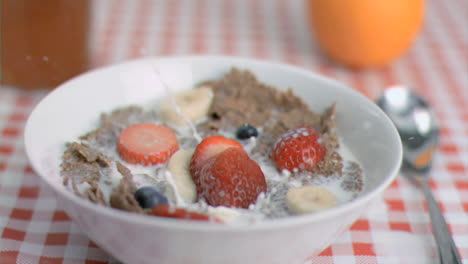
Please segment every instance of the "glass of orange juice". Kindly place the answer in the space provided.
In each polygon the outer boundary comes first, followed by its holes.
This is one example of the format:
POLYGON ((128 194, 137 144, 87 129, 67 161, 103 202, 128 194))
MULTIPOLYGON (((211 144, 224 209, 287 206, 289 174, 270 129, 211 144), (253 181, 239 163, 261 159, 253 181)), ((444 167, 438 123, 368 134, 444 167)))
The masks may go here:
POLYGON ((90 0, 1 0, 1 83, 24 89, 53 88, 68 79, 86 70, 89 65, 88 41, 90 20, 90 0))

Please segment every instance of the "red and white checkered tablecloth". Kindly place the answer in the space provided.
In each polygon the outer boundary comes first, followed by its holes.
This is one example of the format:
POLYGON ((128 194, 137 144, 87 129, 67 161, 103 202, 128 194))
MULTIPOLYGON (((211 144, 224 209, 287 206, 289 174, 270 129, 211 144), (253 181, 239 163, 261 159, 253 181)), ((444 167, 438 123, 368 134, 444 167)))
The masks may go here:
MULTIPOLYGON (((95 67, 142 56, 182 54, 228 54, 273 60, 298 65, 341 81, 373 99, 387 86, 397 83, 407 85, 426 96, 435 109, 441 124, 442 137, 432 173, 431 186, 448 222, 464 264, 468 262, 468 35, 467 19, 468 2, 461 0, 427 0, 425 27, 407 54, 389 66, 374 70, 352 71, 329 62, 321 56, 308 29, 303 0, 137 0, 94 0, 93 14, 92 49, 95 67)), ((22 263, 62 264, 104 264, 117 262, 88 239, 57 205, 52 191, 42 184, 29 165, 25 152, 22 135, 26 119, 37 102, 45 95, 45 91, 27 92, 8 87, 0 87, 0 264, 22 263)), ((399 177, 385 192, 383 199, 379 201, 333 244, 319 255, 308 259, 305 263, 363 263, 438 263, 435 243, 431 233, 430 221, 423 195, 403 177, 399 177)))

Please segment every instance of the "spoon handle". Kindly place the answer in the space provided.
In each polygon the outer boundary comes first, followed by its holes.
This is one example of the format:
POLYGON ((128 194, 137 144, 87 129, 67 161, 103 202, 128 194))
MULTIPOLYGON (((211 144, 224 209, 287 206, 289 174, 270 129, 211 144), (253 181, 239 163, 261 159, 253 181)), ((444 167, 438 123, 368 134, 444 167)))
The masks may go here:
POLYGON ((452 238, 452 236, 444 217, 441 212, 440 208, 435 200, 430 188, 427 177, 422 176, 423 191, 428 204, 429 211, 434 235, 438 246, 439 256, 442 264, 460 264, 462 263, 455 244, 452 238))

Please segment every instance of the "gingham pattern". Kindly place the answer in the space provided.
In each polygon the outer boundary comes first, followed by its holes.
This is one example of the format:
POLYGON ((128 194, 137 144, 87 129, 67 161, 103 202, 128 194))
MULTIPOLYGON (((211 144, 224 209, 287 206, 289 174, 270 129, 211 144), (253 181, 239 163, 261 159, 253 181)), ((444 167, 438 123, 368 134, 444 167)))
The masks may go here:
MULTIPOLYGON (((273 60, 298 65, 344 82, 370 98, 375 98, 386 86, 399 83, 410 86, 427 97, 434 107, 442 128, 441 146, 436 158, 430 185, 444 212, 464 263, 468 263, 468 41, 466 22, 468 2, 461 0, 427 0, 425 26, 409 52, 393 64, 379 69, 357 72, 335 65, 321 56, 307 27, 307 16, 303 0, 195 0, 105 0, 94 1, 92 39, 94 67, 143 56, 182 54, 227 54, 273 60)), ((26 118, 36 103, 45 95, 45 91, 27 92, 0 86, 0 264, 25 263, 99 264, 114 263, 113 259, 91 242, 70 220, 64 212, 56 208, 56 201, 51 191, 41 183, 29 165, 25 154, 22 136, 26 118)), ((319 255, 308 259, 305 263, 363 263, 437 263, 435 244, 430 232, 429 216, 422 194, 403 177, 398 177, 378 202, 332 245, 319 255)))

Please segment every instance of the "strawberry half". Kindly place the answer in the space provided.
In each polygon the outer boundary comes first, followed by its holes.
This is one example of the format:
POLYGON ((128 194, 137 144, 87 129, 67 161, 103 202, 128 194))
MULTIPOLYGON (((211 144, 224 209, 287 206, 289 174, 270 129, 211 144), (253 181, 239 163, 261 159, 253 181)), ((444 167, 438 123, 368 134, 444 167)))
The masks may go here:
POLYGON ((261 192, 266 192, 267 188, 266 181, 263 173, 257 163, 251 159, 245 151, 241 148, 231 147, 212 157, 203 165, 199 175, 199 180, 195 183, 197 187, 198 198, 204 198, 209 205, 216 206, 220 206, 248 208, 250 204, 254 203, 261 192))
POLYGON ((315 167, 317 163, 324 159, 326 152, 326 147, 319 143, 320 136, 315 129, 309 126, 303 126, 288 131, 284 134, 280 136, 273 146, 271 156, 271 158, 274 162, 279 170, 285 169, 293 172, 309 170, 315 167))
POLYGON ((204 139, 200 142, 196 148, 191 160, 190 167, 190 172, 195 183, 198 181, 199 177, 200 171, 204 163, 210 158, 222 152, 228 148, 234 147, 235 148, 239 148, 243 150, 243 148, 241 144, 235 140, 226 138, 221 136, 213 136, 204 139))

